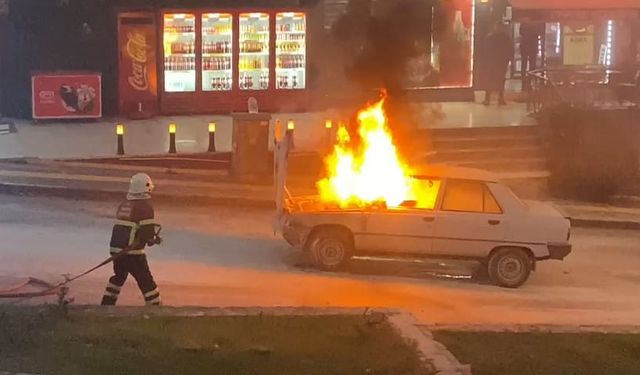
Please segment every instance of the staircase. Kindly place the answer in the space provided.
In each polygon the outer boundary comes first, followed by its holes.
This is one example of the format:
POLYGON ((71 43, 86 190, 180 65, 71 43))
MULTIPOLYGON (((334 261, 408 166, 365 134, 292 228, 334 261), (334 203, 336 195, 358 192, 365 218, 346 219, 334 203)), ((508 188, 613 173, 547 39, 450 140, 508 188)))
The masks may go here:
POLYGON ((426 153, 421 156, 422 161, 439 164, 448 164, 473 168, 478 168, 504 174, 534 174, 543 175, 547 173, 547 162, 541 130, 538 126, 519 126, 515 127, 436 129, 430 130, 431 151, 426 153))

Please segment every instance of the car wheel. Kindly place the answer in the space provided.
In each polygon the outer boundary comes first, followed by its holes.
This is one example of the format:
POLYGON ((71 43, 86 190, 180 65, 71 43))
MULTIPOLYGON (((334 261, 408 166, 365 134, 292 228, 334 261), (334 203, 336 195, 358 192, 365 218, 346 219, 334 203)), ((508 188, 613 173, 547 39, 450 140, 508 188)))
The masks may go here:
POLYGON ((309 253, 313 265, 322 270, 331 271, 337 270, 343 267, 351 257, 352 249, 352 243, 346 233, 338 230, 322 230, 314 235, 310 242, 309 253))
POLYGON ((517 288, 526 282, 532 270, 532 262, 530 257, 524 250, 516 248, 505 248, 496 250, 491 256, 488 263, 488 273, 492 282, 498 286, 510 288, 517 288))

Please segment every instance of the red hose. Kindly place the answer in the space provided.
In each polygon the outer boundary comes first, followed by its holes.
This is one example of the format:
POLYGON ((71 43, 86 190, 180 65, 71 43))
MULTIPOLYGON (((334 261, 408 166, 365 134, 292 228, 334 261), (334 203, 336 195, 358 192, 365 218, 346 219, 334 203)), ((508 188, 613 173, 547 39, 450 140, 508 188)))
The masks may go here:
POLYGON ((21 284, 15 285, 10 287, 6 289, 0 290, 0 298, 27 298, 44 296, 53 295, 57 294, 58 290, 54 285, 42 280, 31 277, 29 277, 26 281, 21 284), (19 290, 30 285, 42 288, 44 288, 44 290, 28 292, 20 292, 19 290))

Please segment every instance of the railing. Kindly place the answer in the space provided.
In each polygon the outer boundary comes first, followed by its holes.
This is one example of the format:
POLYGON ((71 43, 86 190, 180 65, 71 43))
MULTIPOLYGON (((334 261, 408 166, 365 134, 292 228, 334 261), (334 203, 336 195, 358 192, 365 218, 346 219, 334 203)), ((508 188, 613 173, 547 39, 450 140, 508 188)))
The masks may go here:
POLYGON ((600 68, 544 68, 528 72, 528 96, 527 109, 535 113, 560 105, 568 105, 575 108, 588 109, 615 109, 636 107, 640 106, 640 68, 627 71, 612 70, 600 68))

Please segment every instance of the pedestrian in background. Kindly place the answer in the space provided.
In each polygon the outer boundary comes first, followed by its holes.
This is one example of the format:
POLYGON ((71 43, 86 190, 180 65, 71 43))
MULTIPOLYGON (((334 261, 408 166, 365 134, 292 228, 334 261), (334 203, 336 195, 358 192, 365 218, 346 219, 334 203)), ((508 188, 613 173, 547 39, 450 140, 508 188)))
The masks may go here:
POLYGON ((536 69, 539 52, 539 45, 546 25, 529 21, 523 21, 520 26, 520 47, 521 63, 522 91, 529 91, 529 81, 528 72, 536 69))
POLYGON ((500 22, 495 25, 492 31, 488 36, 486 40, 486 52, 489 57, 487 69, 487 84, 485 96, 484 105, 489 105, 491 100, 492 92, 498 92, 498 105, 507 105, 504 97, 504 93, 506 76, 509 65, 514 60, 514 47, 512 38, 509 34, 507 26, 504 23, 500 22))

